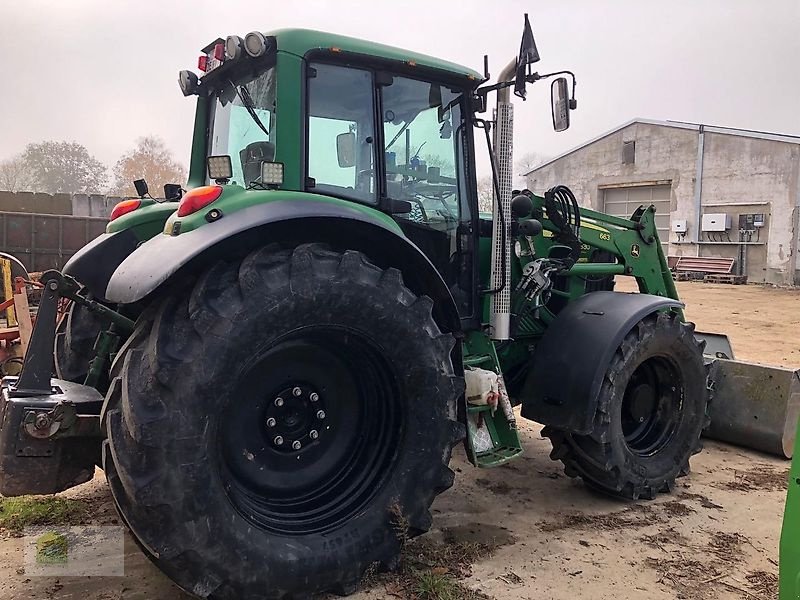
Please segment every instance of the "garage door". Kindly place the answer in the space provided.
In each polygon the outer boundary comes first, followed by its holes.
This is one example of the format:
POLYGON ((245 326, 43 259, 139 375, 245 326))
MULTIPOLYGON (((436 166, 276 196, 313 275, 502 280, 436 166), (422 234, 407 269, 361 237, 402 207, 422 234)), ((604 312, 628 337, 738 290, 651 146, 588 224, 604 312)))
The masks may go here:
POLYGON ((608 188, 603 190, 604 212, 614 216, 629 218, 640 205, 647 206, 652 204, 656 207, 655 221, 659 236, 663 244, 667 244, 669 240, 671 185, 654 185, 652 186, 640 186, 617 188, 608 188))

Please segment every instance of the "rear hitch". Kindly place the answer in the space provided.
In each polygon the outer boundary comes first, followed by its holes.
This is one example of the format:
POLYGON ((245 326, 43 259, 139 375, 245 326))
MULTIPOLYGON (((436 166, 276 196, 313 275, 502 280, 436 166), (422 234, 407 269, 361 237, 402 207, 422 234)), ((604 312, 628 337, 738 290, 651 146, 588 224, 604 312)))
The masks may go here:
POLYGON ((0 495, 15 496, 25 494, 52 494, 90 480, 100 459, 100 413, 104 397, 94 388, 66 381, 54 379, 49 382, 48 394, 20 397, 17 377, 7 377, 2 380, 0 395, 0 495))
MULTIPOLYGON (((43 274, 41 281, 44 287, 35 325, 19 377, 5 377, 0 385, 0 494, 7 496, 56 493, 89 480, 93 477, 95 465, 99 464, 101 434, 100 417, 104 397, 93 387, 58 379, 51 379, 58 301, 60 297, 70 298, 109 318, 113 328, 130 331, 134 323, 118 313, 80 294, 78 282, 56 271, 49 271, 43 274)), ((103 366, 115 344, 105 343, 105 354, 99 351, 98 358, 103 366)))

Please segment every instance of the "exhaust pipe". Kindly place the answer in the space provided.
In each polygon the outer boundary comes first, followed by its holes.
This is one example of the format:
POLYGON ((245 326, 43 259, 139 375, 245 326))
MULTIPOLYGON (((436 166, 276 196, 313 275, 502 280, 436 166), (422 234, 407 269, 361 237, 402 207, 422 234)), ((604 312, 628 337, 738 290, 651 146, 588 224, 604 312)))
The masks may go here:
MULTIPOLYGON (((490 322, 490 334, 492 339, 500 341, 510 339, 511 297, 510 241, 511 199, 513 176, 513 106, 510 100, 510 86, 497 90, 497 102, 495 112, 494 151, 499 191, 499 198, 493 185, 493 229, 491 263, 491 289, 500 290, 491 297, 490 322)), ((513 59, 500 73, 498 82, 512 81, 515 76, 517 61, 513 59)))

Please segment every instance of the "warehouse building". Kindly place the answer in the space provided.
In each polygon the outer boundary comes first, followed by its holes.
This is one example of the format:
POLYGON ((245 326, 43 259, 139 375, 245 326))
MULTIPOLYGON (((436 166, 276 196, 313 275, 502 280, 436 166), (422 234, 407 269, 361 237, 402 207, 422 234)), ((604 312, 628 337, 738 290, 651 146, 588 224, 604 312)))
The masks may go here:
POLYGON ((528 188, 540 194, 555 184, 569 185, 582 205, 618 216, 629 217, 639 204, 653 204, 656 208, 656 223, 666 252, 670 257, 686 256, 735 258, 734 273, 746 274, 749 281, 782 284, 800 284, 800 261, 797 256, 800 238, 800 137, 680 122, 634 119, 525 173, 528 188))

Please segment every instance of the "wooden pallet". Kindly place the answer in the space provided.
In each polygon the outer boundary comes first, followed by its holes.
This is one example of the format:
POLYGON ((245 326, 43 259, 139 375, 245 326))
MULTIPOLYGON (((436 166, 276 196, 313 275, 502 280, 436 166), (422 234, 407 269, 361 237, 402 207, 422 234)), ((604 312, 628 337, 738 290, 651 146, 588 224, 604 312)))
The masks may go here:
POLYGON ((723 274, 709 274, 704 277, 704 283, 732 284, 736 285, 747 284, 747 275, 723 274))
POLYGON ((703 281, 706 274, 702 272, 684 271, 676 271, 672 273, 673 281, 703 281))
POLYGON ((689 257, 685 256, 678 259, 674 269, 678 272, 699 272, 719 274, 731 274, 734 264, 734 259, 730 258, 712 257, 689 257))

